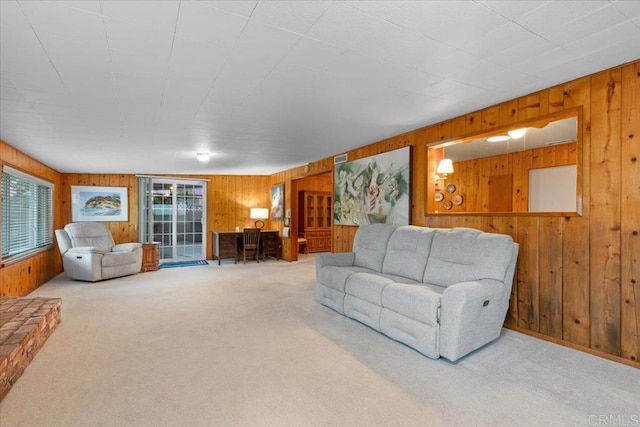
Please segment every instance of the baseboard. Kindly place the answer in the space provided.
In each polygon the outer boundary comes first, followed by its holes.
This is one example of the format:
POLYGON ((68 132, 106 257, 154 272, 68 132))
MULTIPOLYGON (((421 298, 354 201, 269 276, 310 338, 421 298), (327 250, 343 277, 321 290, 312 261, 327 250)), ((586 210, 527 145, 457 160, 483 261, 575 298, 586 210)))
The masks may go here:
POLYGON ((533 331, 518 327, 513 325, 505 324, 504 327, 539 339, 587 353, 636 368, 636 369, 640 369, 640 361, 634 361, 608 353, 572 343, 556 338, 552 337, 533 331))

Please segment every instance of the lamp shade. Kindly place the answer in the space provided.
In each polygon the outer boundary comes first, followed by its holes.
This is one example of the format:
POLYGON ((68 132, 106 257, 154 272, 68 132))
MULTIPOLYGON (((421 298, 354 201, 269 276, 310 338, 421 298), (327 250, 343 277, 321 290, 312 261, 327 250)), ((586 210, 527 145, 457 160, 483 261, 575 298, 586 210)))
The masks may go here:
POLYGON ((439 174, 449 174, 454 172, 453 163, 452 165, 452 160, 450 159, 445 158, 445 159, 440 160, 436 172, 439 174))
POLYGON ((250 219, 268 219, 269 215, 269 209, 267 208, 251 208, 250 211, 250 219))

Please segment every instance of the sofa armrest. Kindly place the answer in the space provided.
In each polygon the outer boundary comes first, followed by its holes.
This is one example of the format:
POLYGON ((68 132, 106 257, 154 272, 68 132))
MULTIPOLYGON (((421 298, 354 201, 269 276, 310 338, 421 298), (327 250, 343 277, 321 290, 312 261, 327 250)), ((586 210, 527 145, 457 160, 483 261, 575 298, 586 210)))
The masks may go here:
POLYGON ((68 250, 67 253, 72 254, 103 254, 106 252, 96 247, 73 247, 68 250))
POLYGON ((113 252, 132 252, 142 247, 141 243, 132 242, 130 243, 124 243, 113 246, 112 251, 113 252))
POLYGON ((476 281, 462 282, 448 287, 442 293, 440 317, 440 355, 450 360, 454 361, 499 337, 508 308, 510 292, 510 287, 502 282, 491 279, 484 279, 476 281))
POLYGON ((347 252, 343 253, 321 253, 317 254, 316 259, 316 280, 320 271, 323 267, 330 266, 352 266, 355 259, 355 253, 351 252, 347 252))
POLYGON ((317 254, 316 259, 316 270, 319 270, 324 267, 329 265, 334 266, 352 266, 355 259, 355 253, 351 252, 347 252, 345 253, 323 253, 317 254))

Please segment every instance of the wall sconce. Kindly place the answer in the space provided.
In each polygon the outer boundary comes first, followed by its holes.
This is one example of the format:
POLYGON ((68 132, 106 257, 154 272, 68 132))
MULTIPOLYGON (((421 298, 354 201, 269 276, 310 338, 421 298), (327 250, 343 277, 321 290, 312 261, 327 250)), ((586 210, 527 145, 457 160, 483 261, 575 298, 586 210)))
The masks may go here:
POLYGON ((255 228, 263 229, 265 224, 263 220, 269 218, 269 208, 250 208, 250 219, 255 219, 255 228))
POLYGON ((448 174, 450 174, 454 172, 453 164, 451 159, 444 159, 440 160, 436 172, 439 175, 436 179, 436 183, 441 180, 443 181, 447 179, 448 174))

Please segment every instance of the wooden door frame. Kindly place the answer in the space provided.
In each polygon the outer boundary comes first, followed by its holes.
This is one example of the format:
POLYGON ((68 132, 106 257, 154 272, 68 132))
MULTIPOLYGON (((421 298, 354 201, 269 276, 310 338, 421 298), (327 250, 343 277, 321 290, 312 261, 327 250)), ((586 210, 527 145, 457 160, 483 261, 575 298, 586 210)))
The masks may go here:
MULTIPOLYGON (((298 228, 299 185, 300 181, 309 178, 320 175, 330 174, 331 180, 332 194, 334 185, 333 178, 333 167, 332 169, 317 172, 317 173, 297 177, 291 179, 291 186, 290 184, 291 192, 290 196, 291 204, 290 203, 291 209, 290 232, 289 236, 290 244, 291 262, 298 261, 298 228)), ((331 252, 333 252, 334 243, 333 240, 333 220, 331 223, 331 252)), ((333 206, 331 206, 332 214, 333 219, 333 206)), ((332 198, 332 205, 333 203, 333 196, 332 198)))

